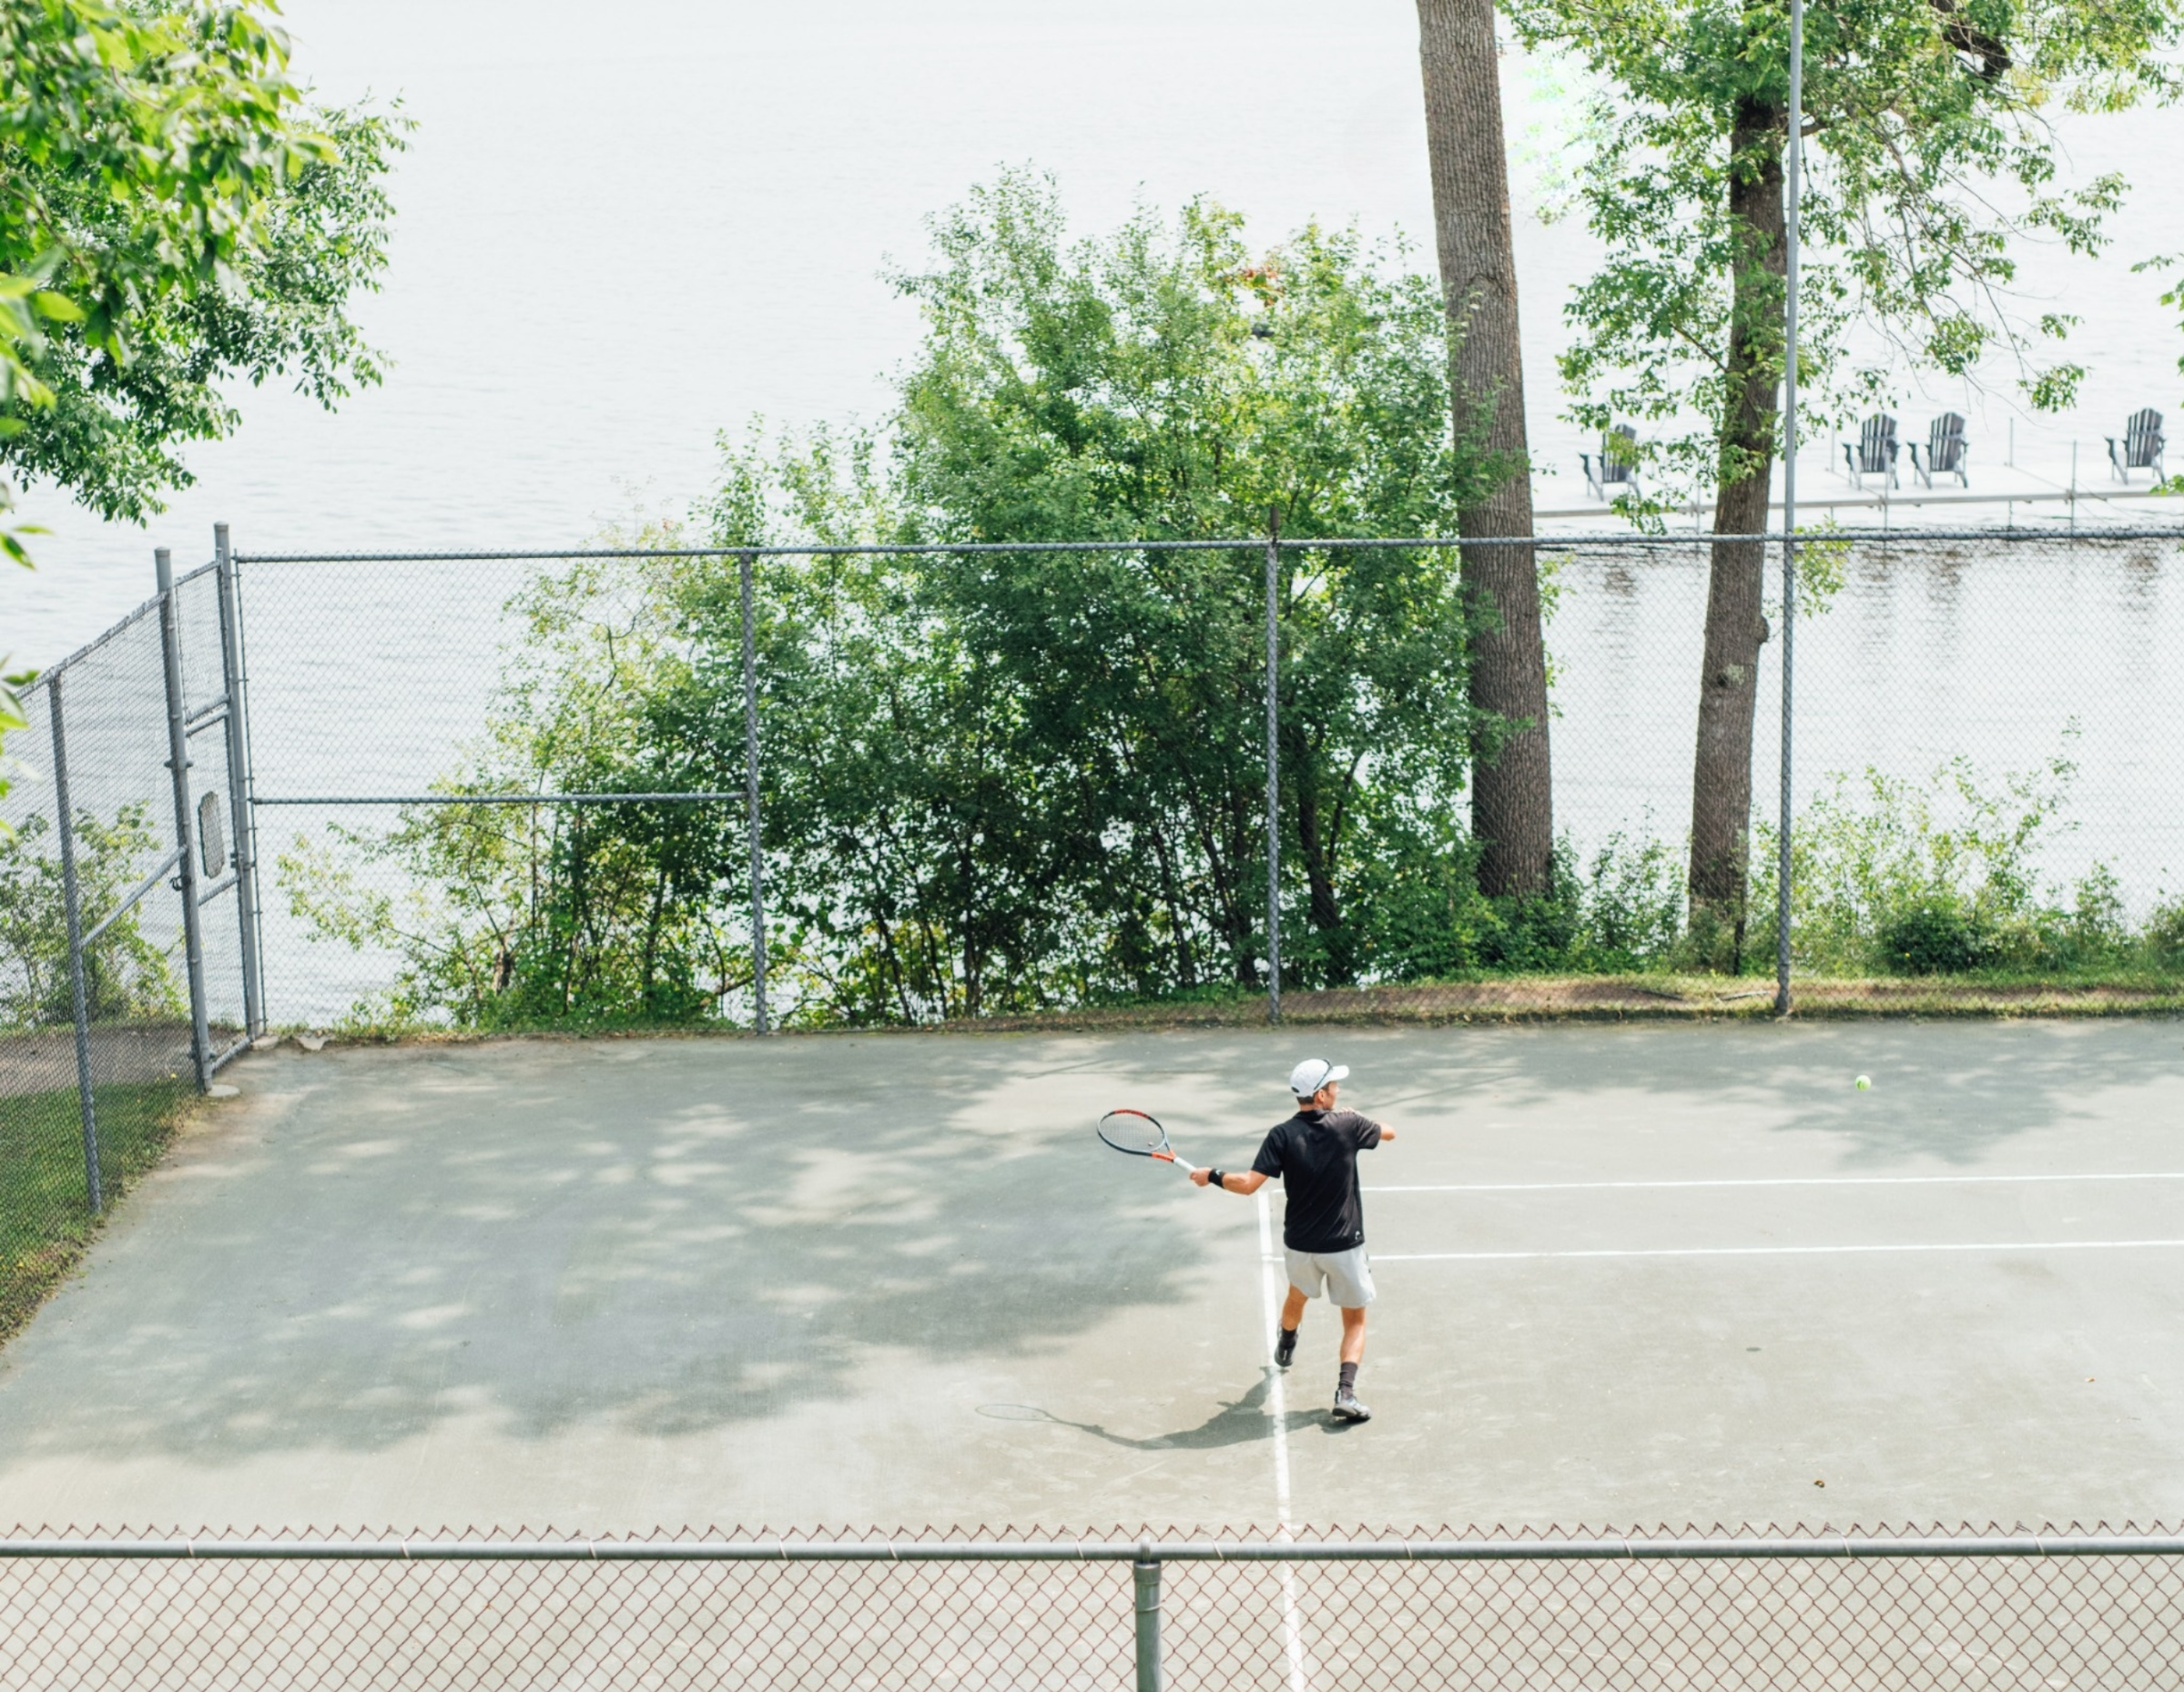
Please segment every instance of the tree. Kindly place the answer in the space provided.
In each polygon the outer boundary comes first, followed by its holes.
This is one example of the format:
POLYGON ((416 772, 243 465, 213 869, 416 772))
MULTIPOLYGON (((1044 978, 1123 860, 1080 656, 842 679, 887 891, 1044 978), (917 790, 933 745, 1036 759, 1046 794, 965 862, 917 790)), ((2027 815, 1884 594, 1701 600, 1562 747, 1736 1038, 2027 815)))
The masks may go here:
MULTIPOLYGON (((1451 404, 1459 434, 1485 420, 1481 446, 1506 472, 1486 482, 1458 515, 1466 541, 1531 536, 1532 512, 1516 279, 1492 0, 1418 0, 1422 66, 1439 262, 1452 354, 1451 404)), ((1490 897, 1542 895, 1549 887, 1554 848, 1546 664, 1536 559, 1529 545, 1481 544, 1461 551, 1465 592, 1471 607, 1468 693, 1481 733, 1471 752, 1472 830, 1478 843, 1479 888, 1490 897)))
MULTIPOLYGON (((1051 186, 1015 175, 935 223, 940 266, 900 283, 927 314, 927 344, 906 380, 898 443, 906 502, 920 533, 958 540, 1199 539, 1252 532, 1276 507, 1290 537, 1439 532, 1498 479, 1477 430, 1458 432, 1448 393, 1448 326, 1437 291, 1346 235, 1309 228, 1255 259, 1234 216, 1202 200, 1186 208, 1170 234, 1143 214, 1106 239, 1065 248, 1051 186)), ((1038 762, 1092 756, 1101 821, 1125 830, 1155 878, 1107 889, 1140 931, 1166 935, 1168 979, 1255 978, 1265 892, 1260 829, 1263 586, 1256 553, 1136 553, 961 560, 940 576, 952 612, 1019 686, 1038 762)), ((1290 562, 1281 594, 1285 857, 1303 874, 1303 965, 1327 981, 1352 980, 1364 962, 1347 901, 1369 853, 1366 819, 1404 795, 1423 811, 1450 802, 1478 718, 1463 698, 1466 613, 1438 552, 1334 548, 1290 562)))
MULTIPOLYGON (((2047 107, 2102 108, 2172 87, 2162 52, 2179 37, 2176 0, 1848 0, 1808 14, 1800 390, 1816 421, 1840 420, 1886 394, 1890 358, 1963 376, 1993 352, 2009 355, 2034 405, 2066 405, 2081 373, 2074 364, 2037 362, 2038 342, 2067 336, 2067 315, 2024 321, 2007 299, 2021 242, 2046 237, 2091 255, 2124 189, 2113 176, 2065 188, 2047 107), (1854 326, 1883 338, 1879 359, 1853 357, 1854 326)), ((1762 533, 1778 444, 1785 238, 1782 180, 1787 132, 1787 9, 1783 0, 1511 0, 1510 15, 1528 44, 1571 55, 1597 78, 1575 194, 1609 257, 1566 307, 1576 337, 1561 365, 1586 427, 1633 416, 1663 428, 1646 453, 1670 492, 1713 487, 1717 536, 1762 533)), ((1689 875, 1694 928, 1718 934, 1727 960, 1742 951, 1756 673, 1765 628, 1762 546, 1724 541, 1712 550, 1689 875)))
MULTIPOLYGON (((1265 896, 1264 549, 1147 550, 1137 542, 1249 536, 1276 504, 1290 539, 1441 532, 1493 472, 1483 452, 1454 431, 1440 290, 1353 236, 1306 228, 1268 253, 1246 247, 1238 218, 1206 202, 1071 243, 1051 184, 1012 175, 935 222, 933 264, 898 279, 927 324, 895 414, 879 432, 726 443, 723 483, 700 511, 719 546, 816 543, 875 551, 758 560, 757 621, 769 933, 777 991, 804 1019, 914 1021, 1254 986, 1260 978, 1265 896), (907 542, 1022 544, 1022 551, 889 552, 907 542), (1086 553, 1031 551, 1054 540, 1113 542, 1086 553)), ((1475 724, 1464 691, 1465 608, 1453 561, 1440 548, 1326 547, 1285 552, 1280 602, 1284 910, 1296 981, 1336 982, 1473 967, 1496 931, 1458 817, 1475 724)), ((739 986, 721 959, 747 885, 739 815, 706 805, 671 840, 665 806, 588 811, 582 835, 421 813, 385 841, 291 853, 281 867, 292 898, 322 935, 402 949, 407 1002, 473 1021, 701 1012, 739 986), (434 896, 400 909, 334 858, 396 856, 434 896)), ((504 678, 493 746, 452 785, 736 792, 743 783, 742 597, 734 557, 565 572, 523 602, 533 633, 504 678)))
MULTIPOLYGON (((90 0, 0 0, 0 461, 15 476, 60 485, 105 516, 140 517, 188 476, 173 449, 231 431, 237 420, 218 384, 289 372, 325 404, 378 373, 343 308, 384 266, 387 202, 379 184, 401 136, 396 123, 361 110, 315 112, 288 74, 288 44, 266 0, 166 5, 90 0)), ((0 549, 28 565, 22 530, 4 529, 0 549)), ((19 713, 0 688, 0 728, 19 713)), ((0 511, 13 506, 13 490, 0 485, 0 511)))
MULTIPOLYGON (((361 108, 314 108, 296 114, 314 143, 254 201, 248 238, 224 261, 211 285, 179 286, 120 303, 107 314, 112 329, 100 334, 89 318, 48 325, 30 367, 50 398, 19 412, 22 428, 0 441, 0 461, 25 484, 51 483, 108 520, 139 521, 161 509, 161 494, 192 482, 178 449, 230 434, 241 419, 227 390, 239 381, 256 387, 282 375, 327 409, 381 377, 378 360, 348 314, 356 295, 375 289, 386 259, 390 203, 383 182, 402 132, 395 122, 361 108)), ((47 188, 48 208, 82 241, 116 251, 132 238, 117 208, 79 180, 62 177, 47 188)))

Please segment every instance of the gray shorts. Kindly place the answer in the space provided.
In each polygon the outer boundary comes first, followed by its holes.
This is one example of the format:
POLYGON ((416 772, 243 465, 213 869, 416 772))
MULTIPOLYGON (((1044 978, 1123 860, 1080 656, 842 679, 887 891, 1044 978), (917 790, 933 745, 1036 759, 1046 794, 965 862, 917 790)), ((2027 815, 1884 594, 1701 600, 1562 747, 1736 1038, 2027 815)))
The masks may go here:
POLYGON ((1363 1245, 1336 1253, 1306 1253, 1285 1247, 1285 1266, 1290 1284, 1309 1298, 1320 1297, 1323 1288, 1337 1306, 1346 1309, 1363 1308, 1376 1296, 1366 1251, 1363 1245))

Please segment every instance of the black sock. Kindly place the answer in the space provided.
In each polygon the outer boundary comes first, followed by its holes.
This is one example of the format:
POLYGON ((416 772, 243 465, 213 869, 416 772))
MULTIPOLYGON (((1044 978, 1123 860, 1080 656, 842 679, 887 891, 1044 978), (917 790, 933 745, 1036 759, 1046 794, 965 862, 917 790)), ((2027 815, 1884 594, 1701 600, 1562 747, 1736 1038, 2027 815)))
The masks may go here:
POLYGON ((1286 1327, 1280 1330, 1281 1336, 1283 1340, 1293 1343, 1296 1340, 1298 1330, 1293 1327, 1286 1327))
POLYGON ((1349 1391, 1354 1390, 1359 1366, 1356 1362, 1341 1362, 1339 1372, 1338 1391, 1349 1391))

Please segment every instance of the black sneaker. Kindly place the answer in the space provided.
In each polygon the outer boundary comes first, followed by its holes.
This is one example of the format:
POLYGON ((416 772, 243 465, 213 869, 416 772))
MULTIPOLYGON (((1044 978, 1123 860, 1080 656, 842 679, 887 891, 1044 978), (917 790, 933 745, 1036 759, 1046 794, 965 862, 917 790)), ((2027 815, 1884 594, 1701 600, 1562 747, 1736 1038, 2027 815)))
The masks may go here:
POLYGON ((1275 1361, 1277 1367, 1286 1370, 1291 1364, 1295 1355, 1297 1335, 1296 1330, 1284 1330, 1279 1332, 1275 1354, 1275 1361))
POLYGON ((1357 1400, 1352 1388, 1341 1385, 1336 1392, 1332 1413, 1336 1420, 1346 1423, 1363 1423, 1371 1420, 1371 1411, 1357 1400))

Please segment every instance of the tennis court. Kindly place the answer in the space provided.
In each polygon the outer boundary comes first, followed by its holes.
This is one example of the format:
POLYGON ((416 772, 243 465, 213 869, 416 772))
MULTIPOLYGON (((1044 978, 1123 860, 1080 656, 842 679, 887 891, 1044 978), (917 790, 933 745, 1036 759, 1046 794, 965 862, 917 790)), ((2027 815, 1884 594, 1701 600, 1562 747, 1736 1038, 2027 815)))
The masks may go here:
POLYGON ((1507 1524, 2171 1520, 2184 1512, 2184 1030, 2168 1020, 2101 1023, 1622 1026, 1085 1036, 918 1035, 500 1043, 263 1054, 230 1071, 244 1091, 189 1134, 33 1326, 0 1354, 0 1523, 32 1525, 531 1525, 575 1532, 686 1525, 1507 1524), (1336 1322, 1315 1306, 1289 1377, 1268 1371, 1261 1208, 1098 1146, 1092 1124, 1118 1102, 1156 1109, 1185 1158, 1241 1168, 1284 1105, 1290 1063, 1321 1050, 1353 1066, 1343 1100, 1404 1130, 1363 1163, 1379 1292, 1361 1391, 1376 1419, 1354 1430, 1329 1426, 1336 1322))

